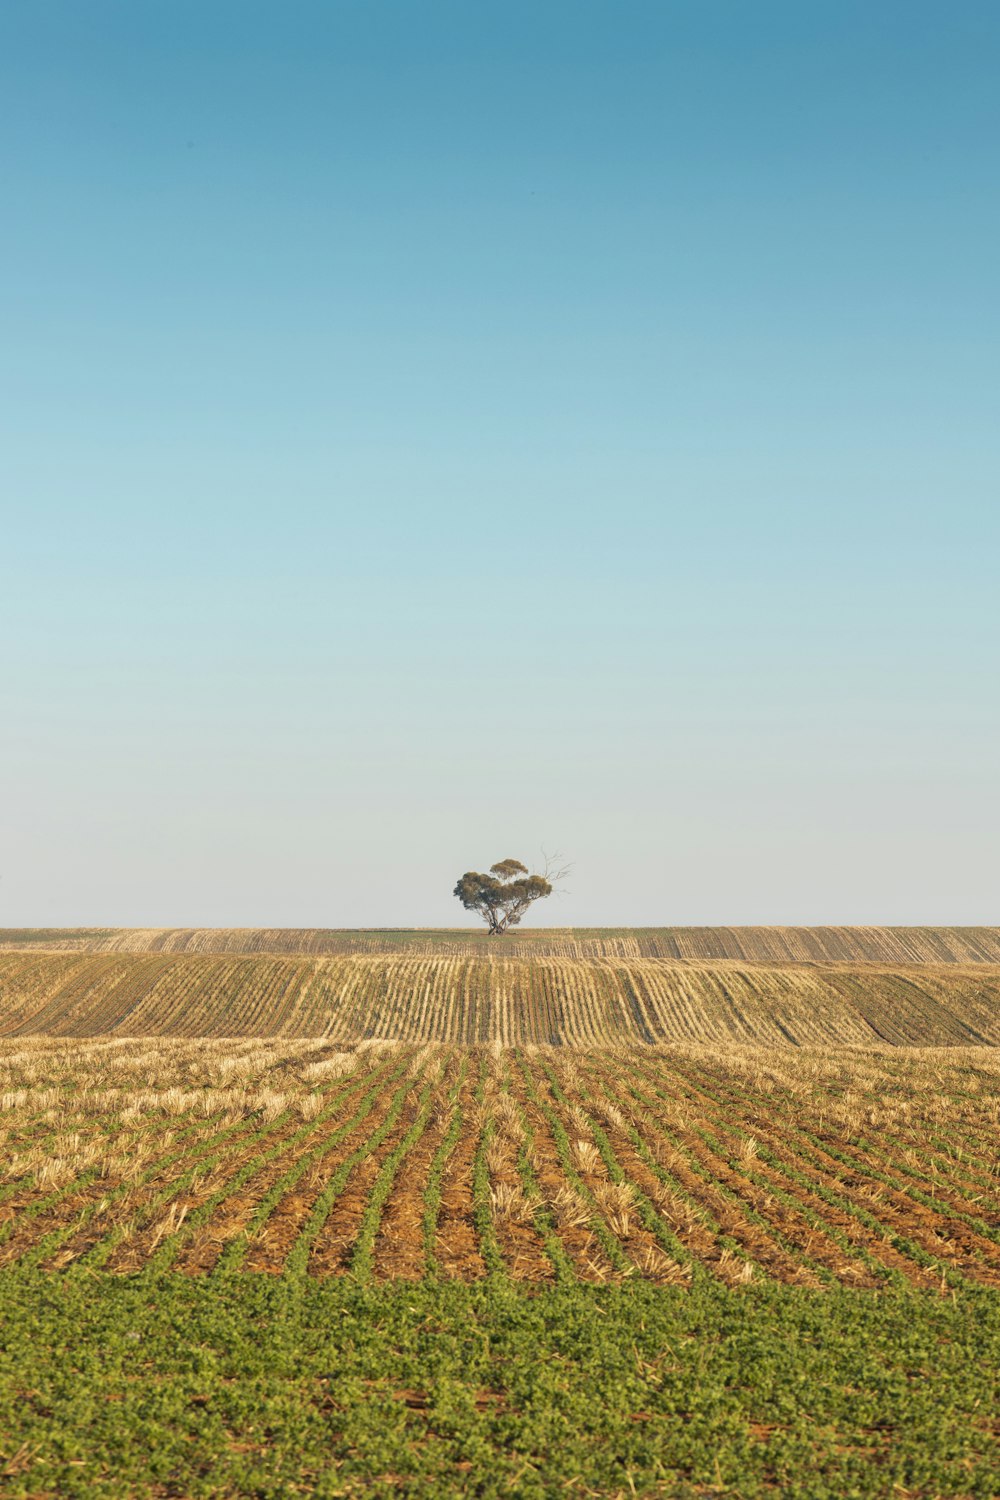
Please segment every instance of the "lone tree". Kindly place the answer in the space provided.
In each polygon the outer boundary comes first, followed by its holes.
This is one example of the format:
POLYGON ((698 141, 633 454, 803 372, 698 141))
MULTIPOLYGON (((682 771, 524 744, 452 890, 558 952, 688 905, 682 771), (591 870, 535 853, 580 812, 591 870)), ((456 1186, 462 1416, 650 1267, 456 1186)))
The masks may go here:
POLYGON ((457 883, 454 892, 467 910, 478 912, 486 922, 491 936, 501 936, 512 926, 519 924, 528 907, 536 900, 551 895, 553 886, 545 875, 531 875, 523 864, 513 859, 505 859, 491 866, 489 873, 466 872, 457 883))

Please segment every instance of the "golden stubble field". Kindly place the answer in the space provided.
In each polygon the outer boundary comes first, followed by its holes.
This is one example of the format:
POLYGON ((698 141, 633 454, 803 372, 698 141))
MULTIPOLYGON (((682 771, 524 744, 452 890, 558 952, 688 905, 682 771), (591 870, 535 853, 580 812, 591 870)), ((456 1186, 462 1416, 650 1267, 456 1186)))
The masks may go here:
POLYGON ((814 927, 756 927, 586 928, 515 928, 499 941, 476 929, 294 929, 238 928, 0 929, 0 949, 103 953, 282 954, 333 956, 364 954, 475 957, 493 949, 517 958, 650 958, 699 962, 729 961, 773 965, 814 963, 903 965, 1000 964, 1000 927, 814 927))
POLYGON ((779 1046, 992 1045, 1000 1041, 1000 966, 984 964, 920 965, 712 962, 640 958, 519 957, 506 950, 466 955, 379 953, 332 956, 0 951, 0 1035, 325 1036, 347 1044, 378 1036, 413 1042, 598 1047, 613 1042, 659 1045, 680 1042, 779 1046))
POLYGON ((119 1272, 166 1269, 191 1276, 230 1272, 396 1279, 505 1277, 523 1283, 648 1281, 681 1286, 703 1277, 736 1287, 772 1279, 811 1288, 1000 1286, 999 976, 995 929, 773 929, 527 934, 507 946, 453 933, 25 932, 0 934, 0 1267, 119 1272))

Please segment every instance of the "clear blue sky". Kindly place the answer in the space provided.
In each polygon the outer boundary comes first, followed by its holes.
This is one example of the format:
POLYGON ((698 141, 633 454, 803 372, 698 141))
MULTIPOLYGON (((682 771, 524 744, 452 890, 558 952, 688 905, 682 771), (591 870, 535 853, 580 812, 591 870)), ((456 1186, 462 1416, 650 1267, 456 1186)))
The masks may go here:
POLYGON ((449 893, 460 871, 550 848, 574 861, 569 893, 531 920, 561 923, 1000 922, 1000 511, 997 416, 1000 393, 1000 8, 990 3, 718 0, 473 4, 12 0, 0 9, 4 234, 0 238, 3 520, 0 924, 458 925, 468 920, 449 893))

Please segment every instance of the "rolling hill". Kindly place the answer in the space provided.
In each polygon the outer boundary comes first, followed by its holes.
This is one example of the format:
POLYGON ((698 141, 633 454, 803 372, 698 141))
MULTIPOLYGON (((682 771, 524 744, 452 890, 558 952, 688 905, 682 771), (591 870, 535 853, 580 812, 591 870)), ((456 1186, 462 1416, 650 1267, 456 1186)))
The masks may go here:
POLYGON ((592 1046, 607 1042, 881 1046, 1000 1045, 1000 936, 996 929, 762 928, 527 933, 501 946, 463 933, 370 933, 173 930, 0 933, 0 1035, 326 1036, 347 1042, 375 1036, 413 1041, 531 1043, 592 1046))
POLYGON ((729 960, 746 963, 1000 964, 1000 927, 816 927, 682 927, 618 929, 520 929, 498 941, 475 929, 213 929, 209 928, 121 929, 0 929, 0 949, 118 953, 283 954, 331 956, 354 954, 414 954, 444 956, 479 956, 595 958, 608 957, 702 961, 729 960))

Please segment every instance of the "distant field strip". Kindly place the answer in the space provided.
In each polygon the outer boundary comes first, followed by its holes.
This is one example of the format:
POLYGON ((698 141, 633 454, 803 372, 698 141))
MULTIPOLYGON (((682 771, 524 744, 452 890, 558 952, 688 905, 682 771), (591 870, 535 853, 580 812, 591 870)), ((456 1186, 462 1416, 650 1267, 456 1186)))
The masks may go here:
POLYGON ((617 1282, 632 1277, 682 1287, 709 1280, 735 1286, 771 1279, 807 1287, 958 1289, 1000 1285, 1000 1176, 997 1164, 1000 1056, 990 1048, 912 1051, 869 1058, 819 1049, 556 1049, 364 1043, 353 1049, 318 1040, 50 1039, 0 1042, 0 1265, 72 1273, 158 1271, 215 1278, 267 1274, 313 1278, 348 1274, 362 1281, 439 1277, 537 1282, 617 1282))
POLYGON ((94 1036, 109 1033, 128 1035, 329 1037, 346 1043, 374 1037, 423 1042, 595 1046, 622 1039, 644 1043, 703 1042, 784 1045, 995 1045, 1000 1043, 1000 967, 986 965, 886 966, 695 964, 652 959, 587 959, 386 955, 350 955, 337 958, 146 953, 63 953, 11 950, 0 953, 0 1035, 94 1036))
POLYGON ((0 948, 53 950, 104 953, 284 954, 330 956, 377 954, 476 957, 499 942, 505 955, 513 957, 635 958, 775 964, 828 963, 926 964, 939 965, 1000 964, 1000 927, 786 927, 750 927, 607 929, 520 929, 498 940, 473 930, 175 929, 0 929, 0 948))

